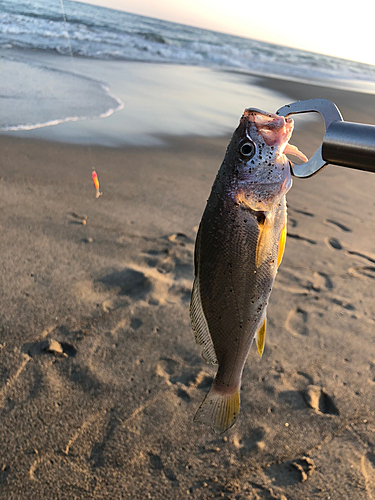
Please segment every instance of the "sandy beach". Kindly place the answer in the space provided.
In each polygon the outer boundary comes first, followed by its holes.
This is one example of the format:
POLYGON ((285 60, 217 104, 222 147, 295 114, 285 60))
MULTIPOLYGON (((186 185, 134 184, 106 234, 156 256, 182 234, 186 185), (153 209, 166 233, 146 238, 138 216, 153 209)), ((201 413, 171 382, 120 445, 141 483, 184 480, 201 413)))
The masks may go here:
MULTIPOLYGON (((273 94, 268 111, 298 99, 324 97, 336 102, 346 120, 375 124, 373 95, 233 73, 229 78, 244 90, 238 97, 238 119, 228 118, 228 132, 199 134, 199 108, 188 119, 196 121, 196 133, 159 134, 160 143, 150 146, 147 139, 136 144, 105 146, 95 137, 120 137, 120 113, 104 119, 60 125, 37 132, 56 135, 56 140, 33 131, 1 135, 0 180, 1 237, 0 366, 0 499, 198 499, 359 500, 375 498, 375 200, 375 175, 331 166, 312 179, 295 181, 288 197, 289 226, 285 255, 271 296, 265 352, 261 361, 253 346, 243 376, 240 417, 234 427, 220 437, 193 422, 193 416, 210 385, 216 369, 205 364, 196 345, 189 321, 189 303, 193 277, 193 257, 196 232, 210 189, 232 133, 245 107, 265 107, 255 96, 273 94), (74 145, 69 137, 86 127, 91 140, 74 145), (97 200, 91 178, 92 167, 97 170, 103 195, 97 200)), ((298 123, 292 142, 310 157, 321 142, 323 128, 317 121, 298 123)), ((158 136, 157 111, 148 115, 158 136)), ((138 69, 150 75, 151 65, 143 64, 138 69)), ((180 71, 179 66, 165 66, 170 74, 180 71)))

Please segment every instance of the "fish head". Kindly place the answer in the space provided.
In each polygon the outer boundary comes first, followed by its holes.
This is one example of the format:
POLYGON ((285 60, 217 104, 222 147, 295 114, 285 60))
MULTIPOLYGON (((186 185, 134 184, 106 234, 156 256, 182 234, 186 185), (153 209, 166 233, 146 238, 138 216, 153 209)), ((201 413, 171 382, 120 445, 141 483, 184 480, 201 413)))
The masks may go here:
POLYGON ((236 199, 246 204, 253 210, 270 210, 288 191, 292 185, 291 166, 286 154, 290 153, 300 158, 304 161, 308 160, 306 156, 289 143, 294 127, 294 122, 291 118, 287 118, 253 108, 245 110, 238 127, 234 133, 228 148, 225 162, 231 173, 231 188, 236 199))

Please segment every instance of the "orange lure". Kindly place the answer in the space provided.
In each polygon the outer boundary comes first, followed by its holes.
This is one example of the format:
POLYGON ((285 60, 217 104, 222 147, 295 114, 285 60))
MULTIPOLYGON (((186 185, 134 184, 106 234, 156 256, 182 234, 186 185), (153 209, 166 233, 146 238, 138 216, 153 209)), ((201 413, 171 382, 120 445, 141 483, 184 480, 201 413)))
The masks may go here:
POLYGON ((99 190, 99 182, 97 174, 95 170, 93 170, 92 174, 92 178, 96 191, 96 198, 100 198, 98 197, 102 194, 99 190))

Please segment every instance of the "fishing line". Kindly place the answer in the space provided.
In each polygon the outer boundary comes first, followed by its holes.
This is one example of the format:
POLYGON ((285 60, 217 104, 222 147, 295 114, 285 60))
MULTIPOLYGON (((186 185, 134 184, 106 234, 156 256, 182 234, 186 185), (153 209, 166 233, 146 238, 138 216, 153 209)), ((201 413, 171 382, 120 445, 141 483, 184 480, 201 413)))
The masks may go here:
MULTIPOLYGON (((67 19, 64 6, 63 0, 60 0, 60 4, 63 21, 65 31, 67 35, 67 39, 69 48, 69 52, 73 69, 75 73, 75 69, 76 71, 74 57, 70 35, 69 33, 67 19)), ((90 164, 93 165, 93 157, 91 149, 91 145, 89 135, 87 130, 83 130, 86 136, 86 145, 88 149, 88 153, 89 159, 90 164)), ((96 190, 96 199, 102 194, 101 192, 98 196, 99 190, 99 183, 97 186, 94 180, 94 183, 96 190)), ((94 165, 92 168, 93 176, 93 180, 96 175, 97 180, 97 175, 95 171, 94 165)))
POLYGON ((68 38, 69 50, 72 63, 74 67, 74 61, 72 48, 71 41, 68 29, 67 28, 67 23, 65 11, 63 1, 64 0, 60 0, 60 3, 63 20, 64 28, 68 38))

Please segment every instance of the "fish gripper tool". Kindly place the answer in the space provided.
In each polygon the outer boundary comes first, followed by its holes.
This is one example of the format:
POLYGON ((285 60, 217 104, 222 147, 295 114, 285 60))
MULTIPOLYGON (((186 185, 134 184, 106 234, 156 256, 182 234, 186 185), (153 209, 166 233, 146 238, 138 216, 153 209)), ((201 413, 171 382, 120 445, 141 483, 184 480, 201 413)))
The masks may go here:
POLYGON ((295 114, 314 112, 318 113, 323 117, 326 131, 321 145, 315 153, 306 163, 300 164, 291 164, 292 174, 298 178, 307 178, 312 176, 329 164, 367 171, 375 173, 375 125, 368 125, 344 121, 342 116, 337 106, 332 102, 326 99, 311 99, 307 100, 299 101, 281 107, 275 114, 286 117, 295 114))

